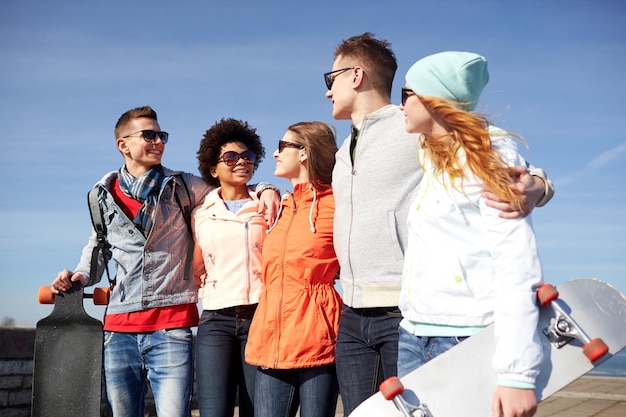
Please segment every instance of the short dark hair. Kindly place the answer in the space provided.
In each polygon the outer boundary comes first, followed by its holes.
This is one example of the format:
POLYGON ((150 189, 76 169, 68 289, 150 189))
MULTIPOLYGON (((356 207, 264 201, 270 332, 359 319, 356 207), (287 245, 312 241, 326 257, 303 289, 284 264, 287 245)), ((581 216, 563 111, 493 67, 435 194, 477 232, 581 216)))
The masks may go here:
POLYGON ((391 48, 391 44, 385 40, 381 39, 376 39, 372 33, 367 32, 360 35, 351 37, 341 42, 336 48, 334 52, 335 58, 340 57, 346 60, 344 64, 359 66, 363 68, 370 81, 371 87, 391 98, 392 85, 397 68, 397 61, 394 53, 391 48))
POLYGON ((157 121, 157 114, 154 109, 149 106, 140 107, 134 108, 125 112, 118 120, 115 126, 114 133, 116 139, 120 137, 123 131, 132 120, 143 117, 157 121))

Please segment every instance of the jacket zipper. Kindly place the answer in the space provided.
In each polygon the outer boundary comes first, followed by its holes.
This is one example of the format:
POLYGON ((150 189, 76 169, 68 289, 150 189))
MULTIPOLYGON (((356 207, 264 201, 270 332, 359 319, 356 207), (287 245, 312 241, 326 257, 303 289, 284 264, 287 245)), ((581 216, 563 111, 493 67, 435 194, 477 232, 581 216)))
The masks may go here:
POLYGON ((246 298, 247 304, 250 304, 250 300, 251 280, 250 274, 251 264, 249 250, 250 252, 250 247, 249 224, 247 220, 244 223, 244 234, 245 232, 244 240, 245 242, 244 251, 246 262, 246 298))
POLYGON ((277 331, 278 335, 276 345, 276 354, 274 362, 274 368, 276 370, 279 359, 279 352, 281 333, 281 324, 283 295, 284 291, 284 269, 285 249, 291 226, 297 210, 295 201, 295 197, 292 193, 291 197, 293 206, 291 218, 289 220, 289 224, 285 231, 282 248, 281 249, 281 281, 279 302, 278 304, 276 321, 277 319, 277 331))

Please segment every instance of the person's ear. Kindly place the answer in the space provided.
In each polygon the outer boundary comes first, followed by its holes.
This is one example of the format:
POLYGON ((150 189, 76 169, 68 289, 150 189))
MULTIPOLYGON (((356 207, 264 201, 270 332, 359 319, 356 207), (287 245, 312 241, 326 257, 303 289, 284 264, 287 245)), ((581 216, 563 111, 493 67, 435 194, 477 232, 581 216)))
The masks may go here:
POLYGON ((352 71, 352 75, 353 79, 352 84, 355 89, 361 86, 363 83, 365 79, 365 73, 362 68, 357 66, 352 71))
POLYGON ((116 146, 119 151, 124 155, 126 155, 130 152, 126 140, 122 138, 118 138, 117 140, 116 138, 116 146))

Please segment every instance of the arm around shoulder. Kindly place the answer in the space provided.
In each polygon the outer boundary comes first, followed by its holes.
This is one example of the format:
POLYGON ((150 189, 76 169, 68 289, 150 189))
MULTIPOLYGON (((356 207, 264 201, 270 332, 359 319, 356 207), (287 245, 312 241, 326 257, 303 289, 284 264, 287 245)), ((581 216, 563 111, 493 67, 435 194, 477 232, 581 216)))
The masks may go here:
POLYGON ((541 179, 544 184, 544 193, 542 197, 537 201, 536 206, 541 207, 548 203, 554 195, 555 191, 554 185, 547 175, 543 169, 529 166, 529 172, 533 177, 537 177, 541 179))

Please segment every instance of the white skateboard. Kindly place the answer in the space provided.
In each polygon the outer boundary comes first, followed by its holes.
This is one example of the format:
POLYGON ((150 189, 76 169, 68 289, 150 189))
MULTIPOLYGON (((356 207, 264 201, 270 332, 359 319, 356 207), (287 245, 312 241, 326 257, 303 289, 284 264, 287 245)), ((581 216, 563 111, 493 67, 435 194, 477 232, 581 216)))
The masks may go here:
MULTIPOLYGON (((576 279, 562 283, 556 287, 545 285, 538 292, 538 301, 541 309, 538 327, 541 335, 545 358, 535 387, 538 401, 545 399, 615 355, 626 346, 626 297, 609 284, 596 279, 576 279)), ((488 327, 400 379, 393 377, 381 384, 381 391, 365 401, 351 413, 350 417, 410 416, 417 417, 483 417, 491 415, 491 402, 496 383, 496 373, 491 364, 494 347, 493 325, 488 327)))

